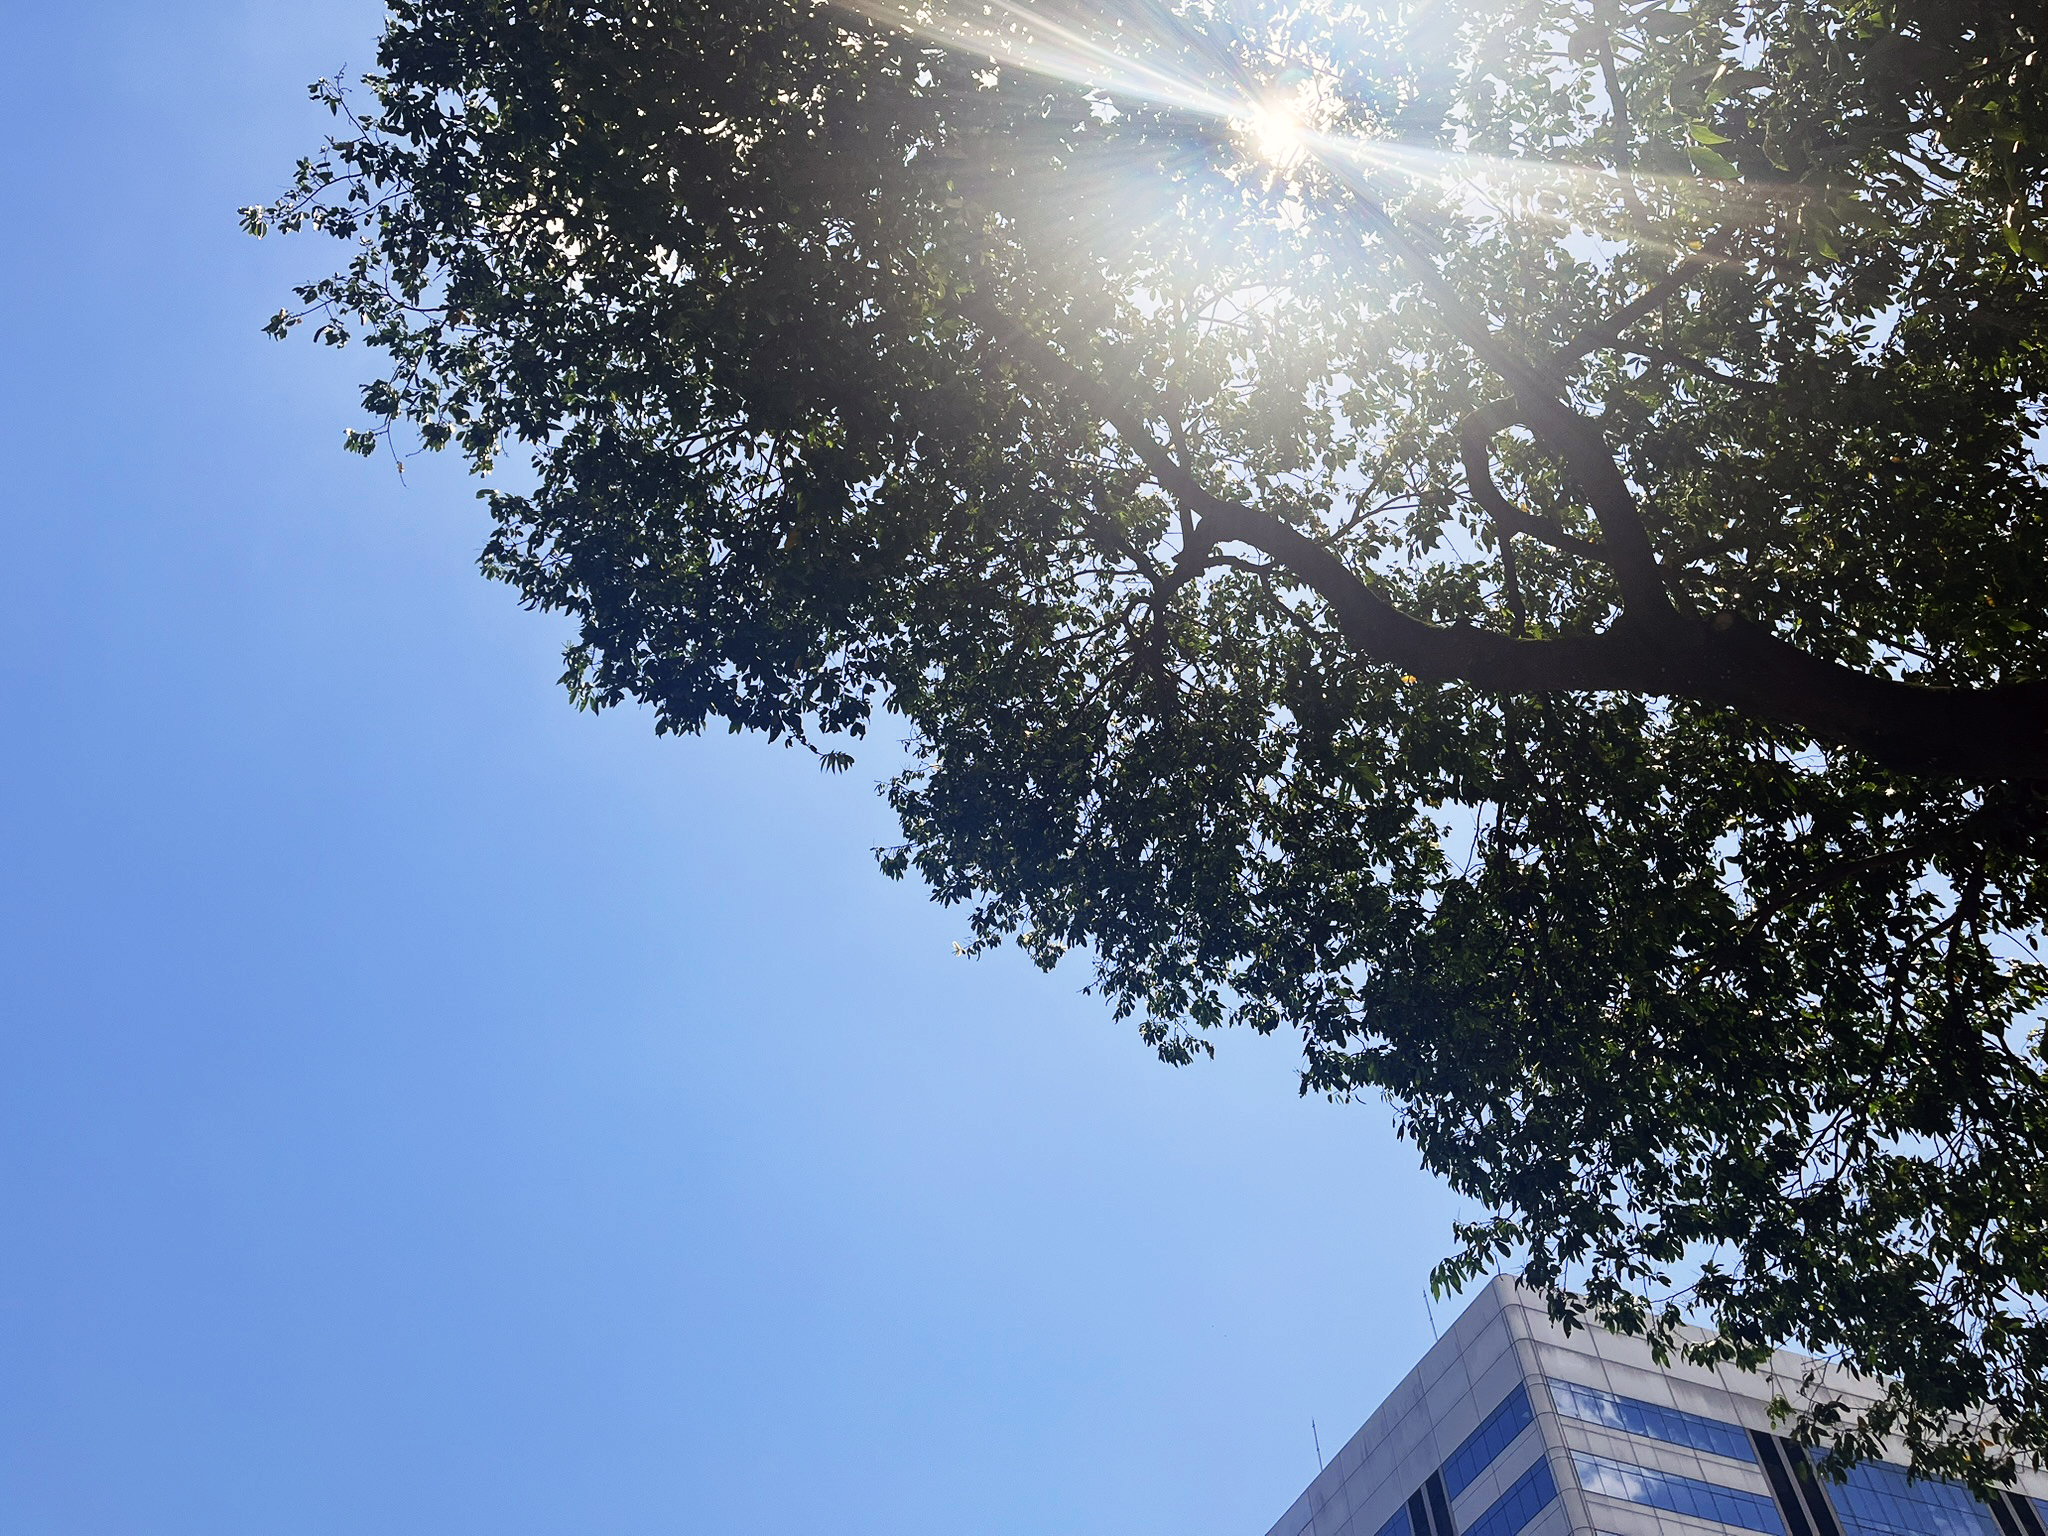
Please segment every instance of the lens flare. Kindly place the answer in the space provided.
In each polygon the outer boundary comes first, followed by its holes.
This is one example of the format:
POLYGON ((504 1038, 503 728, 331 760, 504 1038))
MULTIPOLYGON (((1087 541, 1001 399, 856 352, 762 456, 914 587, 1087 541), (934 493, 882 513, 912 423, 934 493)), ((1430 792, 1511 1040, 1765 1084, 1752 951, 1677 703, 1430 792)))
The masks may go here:
POLYGON ((1704 177, 1634 173, 1409 145, 1327 131, 1334 103, 1315 98, 1313 70, 1269 58, 1249 61, 1232 56, 1214 36, 1189 29, 1158 0, 1097 0, 1080 4, 1023 0, 827 0, 842 9, 964 54, 1118 98, 1144 101, 1216 119, 1229 126, 1249 157, 1291 174, 1313 159, 1363 190, 1362 178, 1389 177, 1505 206, 1510 216, 1581 227, 1602 237, 1674 252, 1696 250, 1699 238, 1681 232, 1686 220, 1751 223, 1778 217, 1811 196, 1803 187, 1766 188, 1704 177), (1654 203, 1674 227, 1662 237, 1645 226, 1645 207, 1654 203))
POLYGON ((1296 108, 1286 102, 1260 103, 1238 123, 1253 152, 1260 158, 1282 169, 1290 169, 1306 157, 1309 150, 1309 134, 1296 108))

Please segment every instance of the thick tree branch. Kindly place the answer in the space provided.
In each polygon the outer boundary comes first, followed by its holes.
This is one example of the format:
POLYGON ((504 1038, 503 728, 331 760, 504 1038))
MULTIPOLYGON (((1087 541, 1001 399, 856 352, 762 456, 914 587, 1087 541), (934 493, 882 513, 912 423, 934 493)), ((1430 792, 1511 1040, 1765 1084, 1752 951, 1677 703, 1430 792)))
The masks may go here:
POLYGON ((1352 193, 1364 220, 1409 268, 1449 327, 1513 392, 1521 408, 1521 419, 1563 458, 1581 488, 1600 528, 1608 560, 1631 618, 1644 628, 1664 627, 1679 621, 1633 495, 1598 427, 1565 403, 1557 371, 1527 359, 1496 333, 1487 319, 1445 278, 1427 250, 1385 211, 1356 167, 1332 157, 1323 161, 1352 193))
POLYGON ((1269 513, 1214 495, 1161 445, 1138 408, 975 293, 962 297, 962 310, 1017 362, 1093 410, 1143 463, 1162 489, 1194 512, 1199 538, 1181 554, 1177 572, 1192 569, 1220 543, 1245 543, 1282 566, 1327 603, 1343 635, 1364 654, 1426 678, 1461 681, 1499 694, 1606 691, 1688 699, 1799 727, 1821 740, 1852 747, 1893 768, 1980 780, 2048 779, 2048 681, 1966 690, 1928 687, 1875 676, 1810 655, 1755 623, 1728 613, 1697 621, 1671 613, 1652 625, 1631 612, 1603 633, 1532 641, 1466 626, 1435 626, 1403 613, 1321 542, 1269 513))
POLYGON ((1553 519, 1533 513, 1509 500, 1499 489, 1492 475, 1490 442, 1496 433, 1519 420, 1518 403, 1508 400, 1486 406, 1468 416, 1460 427, 1461 455, 1473 496, 1494 522, 1501 535, 1505 550, 1507 538, 1522 532, 1557 550, 1607 564, 1606 550, 1598 543, 1569 533, 1553 519))

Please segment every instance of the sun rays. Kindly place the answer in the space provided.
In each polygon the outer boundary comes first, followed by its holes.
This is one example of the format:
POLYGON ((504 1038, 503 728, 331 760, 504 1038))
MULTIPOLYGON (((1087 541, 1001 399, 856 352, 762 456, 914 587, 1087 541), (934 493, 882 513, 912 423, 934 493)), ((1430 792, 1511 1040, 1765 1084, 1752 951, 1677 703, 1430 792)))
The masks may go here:
POLYGON ((1189 69, 1185 57, 1155 61, 1137 56, 1119 21, 1106 7, 1085 18, 1063 19, 1049 6, 1034 6, 1014 0, 920 1, 902 0, 833 0, 839 7, 965 53, 1117 97, 1141 100, 1227 120, 1248 116, 1254 105, 1241 91, 1230 92, 1203 81, 1189 69), (1090 22, 1108 36, 1098 36, 1088 28, 1090 22))
POLYGON ((1281 100, 1270 103, 1257 103, 1241 121, 1252 148, 1260 158, 1283 170, 1290 169, 1301 161, 1311 150, 1312 136, 1303 123, 1297 110, 1291 103, 1281 100))
POLYGON ((1508 158, 1339 131, 1333 127, 1343 116, 1327 73, 1296 60, 1231 45, 1174 17, 1161 0, 1099 0, 1093 4, 1026 3, 1022 0, 832 0, 842 8, 965 54, 1101 93, 1107 105, 1140 101, 1217 120, 1229 126, 1250 159, 1286 176, 1316 160, 1356 189, 1376 198, 1402 188, 1425 188, 1492 207, 1506 217, 1579 229, 1598 238, 1675 251, 1696 249, 1706 227, 1755 224, 1782 216, 1808 198, 1805 188, 1754 186, 1706 176, 1624 172, 1535 158, 1508 158))

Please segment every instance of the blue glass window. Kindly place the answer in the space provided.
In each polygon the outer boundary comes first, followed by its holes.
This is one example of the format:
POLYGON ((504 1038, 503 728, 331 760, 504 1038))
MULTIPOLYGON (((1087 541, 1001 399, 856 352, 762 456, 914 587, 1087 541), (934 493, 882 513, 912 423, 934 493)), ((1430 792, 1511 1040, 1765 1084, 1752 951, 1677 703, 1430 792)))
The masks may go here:
POLYGON ((1464 1531, 1463 1536, 1515 1536, 1556 1497, 1557 1489, 1547 1459, 1539 1459, 1464 1531))
POLYGON ((1736 1425, 1553 1379, 1547 1383, 1558 1412, 1566 1416, 1738 1460, 1753 1462, 1757 1459, 1746 1432, 1736 1425))
POLYGON ((1775 1536, 1785 1536, 1774 1502, 1767 1496, 1627 1464, 1583 1453, 1574 1453, 1574 1464, 1584 1491, 1775 1536))
POLYGON ((1375 1536, 1413 1536, 1412 1526, 1405 1503, 1377 1532, 1375 1536))
POLYGON ((1447 1498, 1455 1499, 1500 1454, 1533 1419, 1526 1386, 1517 1386, 1458 1447, 1442 1464, 1441 1474, 1447 1498))
POLYGON ((1846 1483, 1829 1483, 1825 1490, 1847 1536, 1998 1536, 1999 1528, 1989 1508, 1976 1500, 1962 1485, 1939 1479, 1908 1480, 1905 1468, 1883 1462, 1862 1462, 1849 1470, 1846 1483))

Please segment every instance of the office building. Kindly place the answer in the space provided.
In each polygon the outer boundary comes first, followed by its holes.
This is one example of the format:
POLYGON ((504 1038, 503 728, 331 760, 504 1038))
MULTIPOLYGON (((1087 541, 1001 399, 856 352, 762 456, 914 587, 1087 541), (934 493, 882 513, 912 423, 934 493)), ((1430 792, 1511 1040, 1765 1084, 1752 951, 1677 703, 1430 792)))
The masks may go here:
POLYGON ((2024 1473, 2020 1487, 1985 1505, 1957 1484, 1908 1480, 1903 1467, 1880 1461, 1860 1465, 1843 1485, 1816 1478, 1767 1413, 1773 1378, 1794 1391, 1810 1362, 1779 1355, 1765 1375, 1654 1361, 1645 1342, 1592 1327, 1566 1333, 1549 1319, 1543 1298, 1505 1275, 1491 1282, 1271 1529, 1269 1536, 2048 1536, 2048 1478, 2024 1473))

